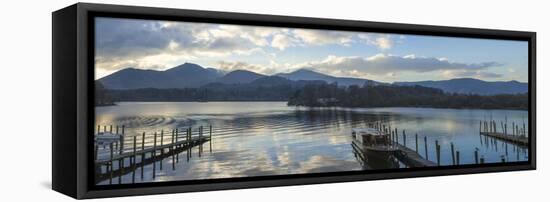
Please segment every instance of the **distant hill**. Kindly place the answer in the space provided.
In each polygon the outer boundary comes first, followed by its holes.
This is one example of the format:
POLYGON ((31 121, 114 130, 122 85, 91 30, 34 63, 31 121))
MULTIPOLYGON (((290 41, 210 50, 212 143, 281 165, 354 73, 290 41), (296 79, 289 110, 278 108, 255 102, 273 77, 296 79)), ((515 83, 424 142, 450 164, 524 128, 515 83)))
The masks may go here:
POLYGON ((332 83, 337 82, 339 86, 346 86, 355 85, 362 86, 368 82, 375 85, 383 83, 371 80, 358 78, 341 77, 337 77, 331 76, 310 70, 306 69, 300 69, 290 73, 280 73, 275 75, 296 81, 303 80, 309 81, 312 80, 320 80, 324 81, 328 83, 332 83))
POLYGON ((164 71, 148 70, 129 68, 124 69, 102 78, 98 80, 108 89, 128 89, 151 88, 195 88, 214 81, 223 74, 213 68, 204 68, 198 65, 190 63, 186 63, 164 71))
POLYGON ((528 84, 515 81, 505 81, 492 82, 469 78, 460 78, 458 79, 445 80, 437 81, 429 81, 407 82, 394 82, 393 85, 408 86, 412 86, 417 85, 426 87, 437 88, 450 93, 470 94, 489 95, 505 94, 509 94, 528 93, 528 84))
POLYGON ((214 82, 217 82, 225 84, 230 84, 249 83, 260 78, 265 77, 265 75, 259 74, 251 71, 243 70, 237 70, 230 72, 223 76, 215 80, 217 81, 214 82))
MULTIPOLYGON (((362 86, 366 84, 375 85, 391 85, 389 84, 361 78, 337 77, 328 75, 311 70, 305 69, 301 69, 288 73, 280 73, 270 76, 264 75, 250 71, 244 70, 237 70, 227 73, 214 68, 205 68, 199 65, 191 63, 186 63, 164 71, 149 70, 145 70, 133 68, 126 68, 98 80, 107 89, 121 90, 150 88, 163 89, 172 89, 210 87, 217 86, 221 88, 228 88, 222 85, 250 84, 252 85, 240 85, 239 88, 249 88, 253 86, 276 86, 289 85, 295 87, 306 85, 306 83, 325 82, 330 84, 336 82, 340 86, 346 86, 355 85, 362 86)), ((508 94, 526 93, 528 90, 528 84, 515 81, 507 81, 491 82, 468 78, 460 78, 451 80, 431 81, 405 82, 394 82, 393 85, 406 86, 412 86, 417 85, 427 87, 440 89, 446 92, 452 93, 485 95, 508 94)))

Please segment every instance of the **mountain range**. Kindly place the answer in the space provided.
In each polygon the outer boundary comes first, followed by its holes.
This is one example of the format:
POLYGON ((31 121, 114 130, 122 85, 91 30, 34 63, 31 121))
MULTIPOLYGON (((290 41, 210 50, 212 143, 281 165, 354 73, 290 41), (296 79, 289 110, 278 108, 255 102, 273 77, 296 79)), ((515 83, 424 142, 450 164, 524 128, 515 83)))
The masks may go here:
POLYGON ((336 82, 340 86, 361 85, 391 85, 412 86, 417 85, 426 87, 437 88, 449 93, 477 94, 484 95, 526 93, 528 89, 528 84, 515 81, 507 81, 491 82, 468 78, 464 78, 436 81, 401 82, 385 83, 361 78, 339 77, 331 76, 307 69, 301 69, 288 73, 280 73, 269 76, 245 70, 237 70, 229 72, 225 72, 212 68, 205 68, 199 65, 191 63, 186 63, 163 71, 128 68, 113 73, 98 80, 108 89, 124 90, 150 88, 167 89, 190 88, 197 88, 205 86, 215 86, 239 84, 270 85, 285 83, 289 81, 302 81, 302 84, 306 81, 333 83, 336 82))
POLYGON ((524 93, 528 92, 528 84, 515 81, 501 81, 489 82, 476 79, 468 78, 457 78, 459 79, 454 79, 438 81, 429 81, 407 82, 393 82, 394 85, 408 86, 412 86, 417 85, 427 87, 440 89, 446 92, 464 94, 494 95, 497 94, 515 94, 524 93))

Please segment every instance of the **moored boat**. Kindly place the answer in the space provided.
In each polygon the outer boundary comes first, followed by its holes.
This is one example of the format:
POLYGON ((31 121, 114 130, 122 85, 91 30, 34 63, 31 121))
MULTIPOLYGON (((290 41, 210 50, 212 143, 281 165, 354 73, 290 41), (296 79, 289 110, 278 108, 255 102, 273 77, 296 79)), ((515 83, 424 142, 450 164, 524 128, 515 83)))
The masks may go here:
POLYGON ((371 165, 373 164, 386 165, 392 162, 393 157, 392 155, 400 149, 391 143, 388 135, 380 131, 373 128, 353 128, 352 131, 353 142, 352 144, 354 148, 359 151, 364 155, 371 165))

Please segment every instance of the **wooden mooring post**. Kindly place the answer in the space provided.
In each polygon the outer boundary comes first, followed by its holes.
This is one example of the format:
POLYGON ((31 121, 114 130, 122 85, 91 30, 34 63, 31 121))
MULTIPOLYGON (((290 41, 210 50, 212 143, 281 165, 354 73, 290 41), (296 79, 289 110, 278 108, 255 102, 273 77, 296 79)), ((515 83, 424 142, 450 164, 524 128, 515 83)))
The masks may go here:
POLYGON ((428 137, 424 136, 424 140, 425 152, 425 157, 428 161, 429 160, 428 153, 428 147, 427 138, 428 137))
MULTIPOLYGON (((165 145, 163 144, 164 140, 164 134, 162 129, 161 131, 161 135, 160 144, 161 148, 162 148, 160 151, 162 157, 164 154, 164 147, 161 146, 165 145)), ((160 160, 160 164, 159 167, 161 171, 163 168, 163 164, 162 160, 160 160)))
POLYGON ((455 151, 454 144, 451 142, 450 146, 451 148, 452 164, 455 165, 456 165, 455 155, 455 151))
POLYGON ((132 183, 135 183, 135 173, 136 167, 135 169, 136 161, 136 150, 137 136, 134 136, 133 139, 133 155, 132 160, 133 158, 132 163, 132 183))
POLYGON ((402 133, 403 137, 403 144, 406 148, 406 134, 404 129, 403 131, 403 135, 402 133))
POLYGON ((435 141, 436 153, 436 158, 437 164, 438 166, 442 165, 440 163, 440 150, 441 148, 437 140, 435 141))
POLYGON ((478 164, 479 162, 478 156, 479 154, 478 153, 479 149, 477 148, 475 148, 474 155, 475 160, 475 164, 478 164))
POLYGON ((113 143, 110 143, 109 145, 110 155, 109 168, 109 184, 112 184, 113 172, 113 143))
POLYGON ((210 125, 209 130, 209 134, 210 140, 209 145, 210 143, 209 148, 211 154, 212 152, 212 125, 210 125))
MULTIPOLYGON (((175 138, 176 140, 174 141, 178 142, 179 131, 177 127, 175 130, 175 138)), ((179 163, 179 153, 176 153, 176 163, 179 163)), ((177 149, 178 147, 176 144, 175 148, 177 149)))
MULTIPOLYGON (((157 134, 155 131, 154 135, 153 146, 153 151, 151 153, 151 158, 153 158, 154 159, 156 155, 157 134)), ((156 162, 153 162, 153 171, 152 176, 154 180, 156 176, 156 162)))
MULTIPOLYGON (((143 164, 145 157, 145 153, 142 153, 140 161, 141 163, 141 167, 140 172, 141 170, 141 176, 140 176, 142 180, 144 177, 144 164, 143 164)), ((142 135, 142 139, 141 150, 144 150, 145 142, 145 132, 143 132, 142 135)))

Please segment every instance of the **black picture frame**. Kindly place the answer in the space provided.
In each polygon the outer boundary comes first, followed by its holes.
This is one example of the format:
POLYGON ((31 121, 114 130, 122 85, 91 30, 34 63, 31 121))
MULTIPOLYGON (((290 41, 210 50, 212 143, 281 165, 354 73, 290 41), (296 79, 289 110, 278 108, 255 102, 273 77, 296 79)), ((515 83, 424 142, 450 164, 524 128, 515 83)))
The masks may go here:
POLYGON ((536 170, 536 32, 528 32, 436 26, 344 20, 281 16, 160 8, 79 3, 53 12, 52 17, 52 81, 53 94, 52 99, 53 118, 52 127, 52 189, 78 199, 105 197, 186 192, 311 184, 433 176, 528 170, 536 170), (248 25, 357 31, 458 37, 528 41, 529 46, 528 50, 529 78, 529 158, 528 162, 504 163, 492 163, 481 165, 469 165, 415 168, 391 170, 356 171, 329 173, 303 174, 202 180, 163 182, 99 186, 93 184, 93 166, 91 161, 93 150, 92 146, 94 126, 94 107, 92 102, 94 95, 94 55, 93 18, 98 16, 200 22, 248 25))

